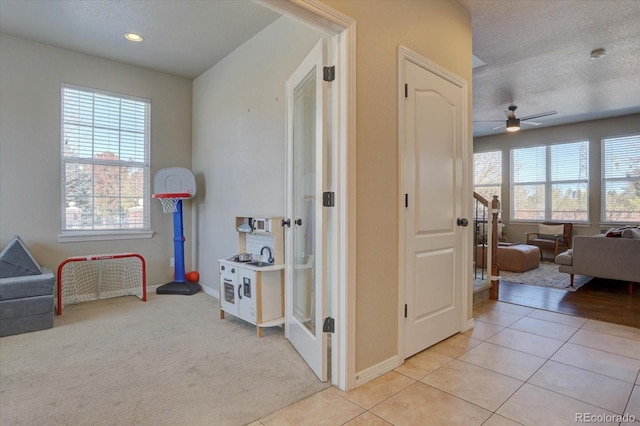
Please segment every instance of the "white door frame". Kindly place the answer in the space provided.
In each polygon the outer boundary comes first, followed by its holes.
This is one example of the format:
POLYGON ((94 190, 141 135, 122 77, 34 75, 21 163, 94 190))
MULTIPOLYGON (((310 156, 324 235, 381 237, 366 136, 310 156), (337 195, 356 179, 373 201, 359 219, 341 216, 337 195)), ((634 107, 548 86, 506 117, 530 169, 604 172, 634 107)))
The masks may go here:
POLYGON ((335 215, 335 227, 329 230, 329 237, 332 269, 331 274, 327 279, 331 286, 331 304, 335 322, 335 332, 332 340, 331 383, 345 391, 353 389, 356 381, 355 348, 356 266, 348 259, 355 259, 356 253, 355 199, 356 177, 356 110, 356 68, 356 24, 354 20, 316 0, 254 0, 255 2, 286 16, 300 21, 333 37, 336 43, 335 61, 336 77, 333 83, 336 95, 332 111, 332 139, 336 148, 332 153, 331 163, 335 165, 332 173, 330 190, 335 192, 335 206, 330 214, 335 215))
MULTIPOLYGON (((462 88, 464 93, 462 101, 462 123, 467 124, 468 98, 466 81, 451 72, 404 46, 400 45, 398 49, 398 110, 399 114, 398 127, 399 134, 398 141, 399 193, 398 207, 399 227, 398 231, 399 237, 398 257, 399 273, 398 324, 398 361, 403 364, 405 357, 405 323, 404 313, 406 276, 404 267, 406 255, 405 248, 405 228, 406 224, 404 212, 405 177, 406 168, 405 148, 405 126, 406 106, 404 98, 405 94, 405 60, 409 61, 433 73, 462 88)), ((460 318, 460 331, 464 331, 472 327, 472 321, 468 322, 467 317, 469 298, 471 291, 471 277, 469 269, 469 238, 465 237, 469 231, 463 233, 461 252, 462 258, 462 267, 461 276, 468 278, 463 282, 461 296, 462 314, 460 318)), ((462 165, 462 188, 463 194, 469 194, 468 198, 463 195, 461 208, 466 217, 471 218, 471 194, 468 179, 469 148, 468 133, 465 129, 461 134, 462 139, 461 144, 465 164, 462 165)))

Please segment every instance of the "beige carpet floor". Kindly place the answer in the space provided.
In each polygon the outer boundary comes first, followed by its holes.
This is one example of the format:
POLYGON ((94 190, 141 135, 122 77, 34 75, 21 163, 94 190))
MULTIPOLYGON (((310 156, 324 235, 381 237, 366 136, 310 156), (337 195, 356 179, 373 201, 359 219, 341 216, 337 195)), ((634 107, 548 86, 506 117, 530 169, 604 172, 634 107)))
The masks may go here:
POLYGON ((192 296, 158 295, 150 291, 147 303, 130 296, 66 306, 63 316, 54 318, 53 329, 0 338, 0 425, 244 425, 325 388, 329 385, 320 382, 285 338, 281 328, 266 329, 264 338, 256 338, 254 327, 236 318, 219 319, 218 300, 201 292, 192 296))

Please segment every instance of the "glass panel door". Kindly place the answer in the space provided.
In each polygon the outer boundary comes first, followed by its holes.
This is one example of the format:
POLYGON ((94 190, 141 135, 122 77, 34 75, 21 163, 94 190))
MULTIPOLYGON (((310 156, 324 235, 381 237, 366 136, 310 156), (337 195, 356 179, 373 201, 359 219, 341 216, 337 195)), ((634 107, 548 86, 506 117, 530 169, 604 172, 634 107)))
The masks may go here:
POLYGON ((322 204, 322 194, 325 176, 325 158, 323 125, 323 82, 322 78, 323 46, 321 40, 287 81, 288 122, 287 216, 290 221, 290 227, 286 232, 287 239, 286 280, 285 335, 321 380, 327 380, 327 337, 321 327, 326 310, 325 273, 325 219, 322 204))

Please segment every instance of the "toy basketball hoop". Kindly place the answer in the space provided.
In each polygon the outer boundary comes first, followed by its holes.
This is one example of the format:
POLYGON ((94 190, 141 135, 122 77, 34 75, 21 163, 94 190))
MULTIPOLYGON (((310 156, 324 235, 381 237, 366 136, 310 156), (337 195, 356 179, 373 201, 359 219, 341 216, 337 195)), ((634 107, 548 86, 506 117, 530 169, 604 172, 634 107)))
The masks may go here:
POLYGON ((185 274, 184 257, 184 243, 185 239, 183 233, 182 201, 194 197, 196 192, 196 186, 195 177, 189 169, 177 167, 172 167, 159 170, 154 177, 154 193, 152 197, 161 201, 163 212, 173 214, 173 234, 175 267, 174 272, 174 280, 157 288, 156 294, 174 294, 191 295, 197 293, 200 289, 200 285, 195 282, 187 282, 185 274))
POLYGON ((162 207, 165 214, 177 212, 178 208, 178 202, 184 199, 188 199, 192 197, 192 195, 188 193, 165 193, 163 194, 153 194, 151 198, 158 199, 161 203, 162 207))

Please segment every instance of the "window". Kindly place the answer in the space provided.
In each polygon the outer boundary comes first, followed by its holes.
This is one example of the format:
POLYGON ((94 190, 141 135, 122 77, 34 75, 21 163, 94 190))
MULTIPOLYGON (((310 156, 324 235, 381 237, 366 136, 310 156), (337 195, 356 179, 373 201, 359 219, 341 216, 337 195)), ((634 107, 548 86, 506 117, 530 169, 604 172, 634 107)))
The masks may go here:
POLYGON ((498 195, 501 199, 502 169, 502 151, 490 151, 492 152, 478 153, 474 154, 474 191, 489 201, 493 200, 493 195, 498 195))
POLYGON ((101 233, 105 231, 109 233, 125 231, 150 231, 149 208, 149 128, 150 106, 149 100, 68 85, 62 85, 62 146, 61 150, 62 164, 62 233, 72 231, 101 233))
POLYGON ((530 221, 560 221, 585 222, 589 220, 588 201, 589 166, 588 155, 589 141, 576 142, 532 147, 511 150, 511 179, 512 183, 511 194, 511 220, 530 221))
POLYGON ((640 135, 632 135, 624 137, 606 138, 602 140, 602 221, 608 223, 640 223, 640 135))

